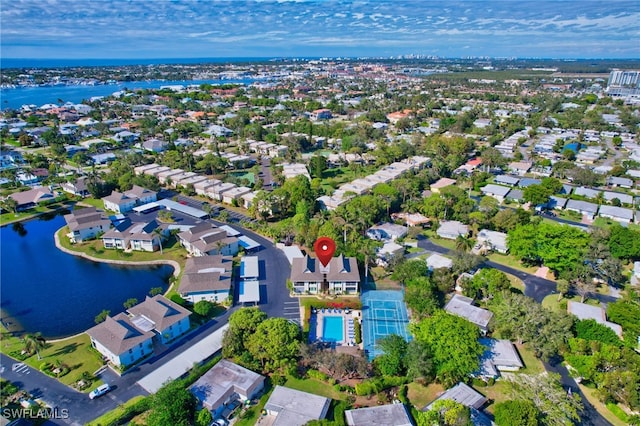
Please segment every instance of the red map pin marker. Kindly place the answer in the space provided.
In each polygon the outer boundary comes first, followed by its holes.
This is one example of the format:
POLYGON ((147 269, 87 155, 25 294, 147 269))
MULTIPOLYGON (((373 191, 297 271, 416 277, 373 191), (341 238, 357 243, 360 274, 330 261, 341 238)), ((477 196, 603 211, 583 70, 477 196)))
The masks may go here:
POLYGON ((323 266, 327 266, 332 258, 334 253, 336 249, 336 244, 334 240, 328 237, 319 237, 314 244, 314 250, 323 266))

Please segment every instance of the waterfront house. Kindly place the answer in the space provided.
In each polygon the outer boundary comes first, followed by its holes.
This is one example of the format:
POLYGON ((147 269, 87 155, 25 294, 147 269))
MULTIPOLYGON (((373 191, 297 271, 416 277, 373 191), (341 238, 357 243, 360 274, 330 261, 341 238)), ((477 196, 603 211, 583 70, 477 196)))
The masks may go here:
POLYGON ((219 254, 235 256, 238 253, 239 247, 238 237, 228 236, 227 232, 208 223, 201 223, 177 234, 177 237, 183 247, 193 256, 201 256, 219 254))
POLYGON ((243 402, 257 397, 264 388, 265 377, 223 358, 188 388, 201 405, 212 413, 213 417, 219 417, 227 406, 235 401, 243 402))
POLYGON ((148 297, 142 302, 128 309, 128 312, 132 323, 139 329, 145 331, 152 331, 156 333, 158 339, 164 344, 173 340, 187 332, 190 328, 190 318, 191 312, 187 309, 168 299, 161 295, 157 295, 152 297, 148 297))
POLYGON ((23 211, 34 207, 39 204, 54 201, 55 198, 52 192, 46 187, 37 187, 26 191, 13 193, 8 196, 9 197, 16 201, 16 207, 17 211, 23 211))
POLYGON ((327 291, 332 294, 353 294, 358 292, 360 280, 360 275, 355 258, 348 258, 341 255, 332 258, 327 266, 322 265, 317 258, 313 258, 307 255, 301 258, 294 258, 292 261, 291 274, 290 279, 293 286, 293 292, 296 294, 317 294, 327 291))
POLYGON ((132 211, 136 206, 146 204, 157 200, 157 192, 149 190, 140 186, 134 185, 131 189, 122 193, 114 190, 110 195, 102 199, 104 204, 105 209, 121 213, 132 211))
POLYGON ((219 255, 209 255, 211 256, 192 257, 188 258, 185 264, 183 274, 178 288, 178 292, 182 298, 194 304, 202 300, 220 303, 229 298, 232 280, 232 275, 233 265, 231 257, 219 255))
POLYGON ((81 209, 75 210, 64 216, 64 218, 70 231, 67 235, 72 243, 82 242, 96 237, 100 234, 109 231, 112 222, 105 216, 103 212, 99 211, 94 207, 87 207, 81 209))
POLYGON ((162 243, 162 240, 167 233, 166 227, 153 220, 147 223, 141 222, 132 223, 127 219, 117 224, 111 229, 105 232, 101 237, 105 248, 112 249, 131 250, 153 252, 159 250, 162 243))
POLYGON ((145 331, 138 329, 128 316, 122 312, 113 317, 109 316, 101 323, 87 330, 87 333, 90 337, 91 345, 107 359, 112 364, 118 367, 126 367, 131 365, 149 355, 153 352, 153 345, 152 340, 155 334, 151 331, 145 331))

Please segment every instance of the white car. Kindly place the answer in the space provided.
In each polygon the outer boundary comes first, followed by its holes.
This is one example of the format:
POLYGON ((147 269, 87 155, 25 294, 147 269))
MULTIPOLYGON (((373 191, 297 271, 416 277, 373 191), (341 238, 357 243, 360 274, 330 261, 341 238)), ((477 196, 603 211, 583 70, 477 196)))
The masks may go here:
POLYGON ((98 387, 92 391, 90 392, 89 397, 90 399, 94 399, 101 396, 105 394, 111 390, 111 387, 107 384, 103 384, 98 387))

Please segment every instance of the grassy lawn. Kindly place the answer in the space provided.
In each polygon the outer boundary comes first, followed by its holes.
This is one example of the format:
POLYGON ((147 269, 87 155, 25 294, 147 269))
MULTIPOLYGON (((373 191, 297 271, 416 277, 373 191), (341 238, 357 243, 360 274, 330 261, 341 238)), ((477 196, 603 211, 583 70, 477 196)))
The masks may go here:
POLYGON ((313 379, 299 379, 291 377, 288 377, 287 381, 284 386, 294 389, 319 395, 336 400, 342 400, 346 399, 346 394, 337 391, 331 386, 326 383, 313 379))
POLYGON ((601 402, 598 399, 594 394, 596 389, 587 388, 581 385, 578 385, 586 398, 596 409, 605 419, 615 426, 625 426, 627 423, 623 421, 616 416, 601 402))
POLYGON ((523 281, 517 277, 513 275, 509 274, 506 274, 511 284, 511 286, 519 290, 523 293, 524 293, 525 289, 525 285, 523 281))
POLYGON ((536 273, 537 267, 529 267, 522 265, 520 261, 514 257, 510 255, 506 255, 498 253, 493 253, 487 256, 489 260, 512 268, 526 272, 532 274, 536 273))
POLYGON ((104 203, 101 199, 97 199, 90 197, 88 197, 83 199, 78 203, 89 205, 100 209, 104 209, 104 203))
MULTIPOLYGON (((28 365, 38 370, 43 363, 54 363, 59 360, 65 364, 70 368, 70 372, 58 379, 59 381, 67 385, 71 385, 79 380, 83 372, 93 373, 104 365, 99 354, 91 348, 90 339, 88 335, 83 333, 77 336, 67 339, 46 344, 46 348, 40 351, 40 361, 36 354, 23 361, 28 365)), ((24 346, 23 342, 17 337, 8 337, 8 335, 3 333, 2 340, 0 347, 0 351, 8 355, 15 352, 20 352, 24 346)), ((93 388, 102 382, 94 382, 93 388)))
POLYGON ((425 387, 422 385, 415 382, 407 384, 408 390, 408 397, 411 403, 419 410, 437 398, 445 389, 441 384, 432 383, 425 387))
POLYGON ((125 403, 120 405, 113 410, 108 412, 92 421, 87 424, 87 426, 94 426, 109 425, 115 423, 126 412, 127 408, 135 405, 139 401, 146 397, 140 396, 136 396, 125 403))
MULTIPOLYGON (((552 294, 545 297, 542 302, 542 306, 553 311, 560 312, 566 312, 566 307, 565 303, 570 300, 576 302, 580 302, 581 300, 580 296, 564 297, 558 302, 558 294, 552 294)), ((599 306, 599 301, 592 299, 586 299, 584 303, 595 306, 599 306)))
POLYGON ((490 401, 490 405, 485 409, 493 414, 493 411, 496 403, 502 402, 506 401, 510 399, 509 395, 509 391, 510 387, 509 383, 504 380, 500 380, 495 382, 495 384, 491 386, 483 387, 474 386, 474 389, 487 397, 490 401))
POLYGON ((49 213, 53 213, 58 210, 67 208, 68 206, 65 204, 66 198, 62 202, 58 202, 50 204, 44 205, 40 205, 26 211, 15 213, 9 212, 0 214, 0 225, 4 225, 9 223, 18 222, 29 218, 36 217, 40 215, 49 213))
POLYGON ((518 371, 518 374, 528 374, 533 375, 541 373, 545 371, 544 366, 540 360, 535 357, 533 350, 524 345, 519 344, 515 344, 516 347, 524 364, 525 368, 518 371))
POLYGON ((101 240, 94 240, 75 244, 71 244, 69 240, 66 236, 68 229, 66 226, 58 231, 58 236, 61 246, 70 250, 84 253, 92 257, 100 259, 122 261, 143 262, 164 259, 177 261, 183 267, 186 257, 186 252, 182 246, 176 241, 175 237, 171 237, 163 244, 163 252, 145 252, 141 251, 125 252, 121 250, 105 249, 101 240))

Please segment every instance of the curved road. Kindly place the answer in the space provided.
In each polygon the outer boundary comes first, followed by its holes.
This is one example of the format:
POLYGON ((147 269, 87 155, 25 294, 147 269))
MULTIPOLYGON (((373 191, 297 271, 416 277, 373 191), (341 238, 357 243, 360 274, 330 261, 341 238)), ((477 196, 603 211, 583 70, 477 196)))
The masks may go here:
MULTIPOLYGON (((561 383, 565 389, 571 388, 573 392, 578 392, 583 402, 583 408, 580 425, 587 426, 609 426, 610 424, 595 408, 586 398, 575 381, 569 374, 568 370, 560 363, 545 363, 544 364, 546 371, 557 373, 561 376, 561 383)), ((503 265, 487 260, 485 265, 515 276, 521 279, 525 285, 525 295, 532 298, 539 303, 547 296, 556 292, 556 283, 552 281, 503 265)), ((438 245, 425 238, 418 238, 418 247, 422 248, 428 251, 436 252, 442 254, 449 253, 449 249, 438 245)), ((599 294, 594 297, 603 302, 611 302, 616 300, 613 297, 599 294)))

